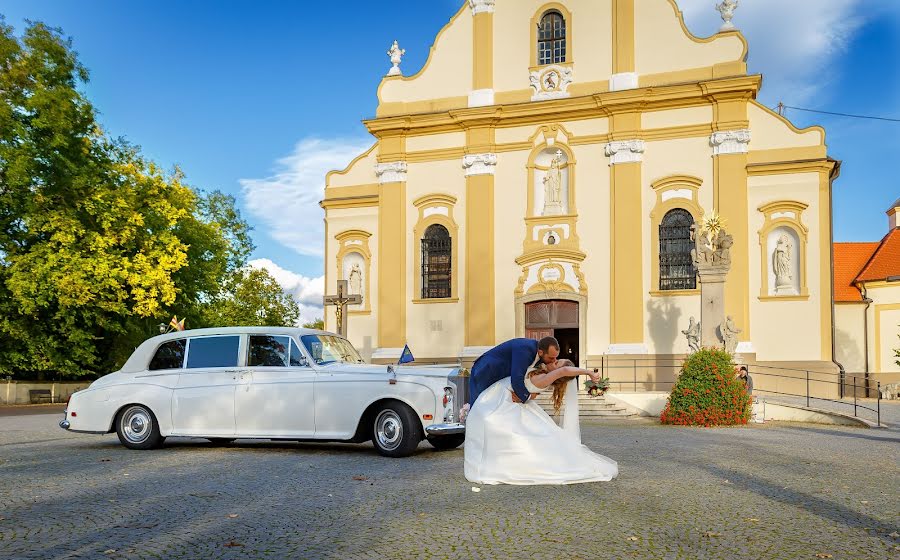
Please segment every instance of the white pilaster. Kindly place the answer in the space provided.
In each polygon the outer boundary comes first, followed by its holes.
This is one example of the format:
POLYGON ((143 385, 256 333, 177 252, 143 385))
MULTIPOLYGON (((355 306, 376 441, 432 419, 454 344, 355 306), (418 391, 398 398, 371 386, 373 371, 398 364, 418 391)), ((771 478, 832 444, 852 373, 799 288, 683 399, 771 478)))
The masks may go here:
POLYGON ((494 105, 494 89, 482 89, 480 90, 474 90, 470 92, 468 102, 468 107, 477 107, 494 105))
POLYGON ((408 167, 406 161, 399 161, 380 164, 376 164, 375 168, 375 172, 380 184, 401 182, 405 182, 407 179, 407 171, 408 167))
POLYGON ((642 161, 646 143, 642 140, 628 140, 626 141, 615 141, 606 145, 605 149, 605 153, 610 159, 610 165, 625 163, 633 163, 642 161))
POLYGON ((497 155, 492 153, 486 153, 482 154, 466 155, 463 160, 463 166, 466 177, 478 175, 493 175, 498 161, 497 155))
POLYGON ((613 74, 610 78, 609 85, 610 91, 618 91, 638 88, 638 74, 633 72, 613 74))
POLYGON ((748 153, 751 136, 751 131, 748 129, 740 129, 742 130, 722 131, 713 133, 710 139, 710 143, 714 150, 714 156, 722 155, 748 153))

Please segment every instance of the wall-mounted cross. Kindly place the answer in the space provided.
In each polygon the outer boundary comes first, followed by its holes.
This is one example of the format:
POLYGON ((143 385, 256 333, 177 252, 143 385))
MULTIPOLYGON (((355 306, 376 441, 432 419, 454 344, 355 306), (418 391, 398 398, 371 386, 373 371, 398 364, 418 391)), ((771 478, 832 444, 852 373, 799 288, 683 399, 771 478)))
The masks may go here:
POLYGON ((347 310, 347 305, 357 305, 362 303, 362 297, 358 294, 349 295, 348 281, 340 279, 337 283, 337 295, 327 295, 323 297, 324 306, 335 306, 336 330, 337 334, 346 338, 347 334, 347 326, 346 322, 347 310))

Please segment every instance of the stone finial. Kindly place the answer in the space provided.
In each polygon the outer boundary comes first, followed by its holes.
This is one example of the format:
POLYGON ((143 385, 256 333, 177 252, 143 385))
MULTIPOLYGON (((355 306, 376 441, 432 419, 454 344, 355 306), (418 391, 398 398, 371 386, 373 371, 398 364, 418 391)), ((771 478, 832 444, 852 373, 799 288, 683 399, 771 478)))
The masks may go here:
POLYGON ((469 4, 472 11, 473 16, 482 13, 493 13, 495 9, 495 0, 469 0, 469 4))
POLYGON ((393 65, 387 75, 390 76, 403 76, 399 66, 406 51, 400 48, 397 41, 395 40, 391 48, 387 53, 393 65))
POLYGON ((719 31, 728 31, 736 29, 736 28, 732 22, 735 10, 739 7, 739 0, 724 0, 722 3, 717 5, 716 8, 720 13, 723 21, 724 22, 719 31))

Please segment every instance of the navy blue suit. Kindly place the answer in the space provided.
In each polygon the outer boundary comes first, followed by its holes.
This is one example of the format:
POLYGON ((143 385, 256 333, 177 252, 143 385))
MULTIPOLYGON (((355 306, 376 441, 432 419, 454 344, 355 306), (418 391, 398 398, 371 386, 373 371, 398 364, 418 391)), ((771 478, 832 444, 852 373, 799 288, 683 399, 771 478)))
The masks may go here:
POLYGON ((476 360, 471 370, 469 384, 469 404, 473 405, 481 393, 496 382, 506 377, 510 377, 512 389, 524 404, 530 397, 530 392, 525 388, 524 379, 528 369, 535 361, 538 348, 538 341, 524 338, 517 338, 505 342, 491 349, 476 360))

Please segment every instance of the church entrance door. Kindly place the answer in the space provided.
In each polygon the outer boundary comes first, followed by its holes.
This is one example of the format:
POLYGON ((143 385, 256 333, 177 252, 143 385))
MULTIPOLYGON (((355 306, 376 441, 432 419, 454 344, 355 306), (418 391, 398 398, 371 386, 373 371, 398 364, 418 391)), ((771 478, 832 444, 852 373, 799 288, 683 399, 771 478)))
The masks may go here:
POLYGON ((547 336, 554 336, 560 342, 560 358, 569 359, 578 366, 579 362, 579 306, 577 302, 562 300, 545 300, 525 304, 525 337, 538 340, 547 336))

